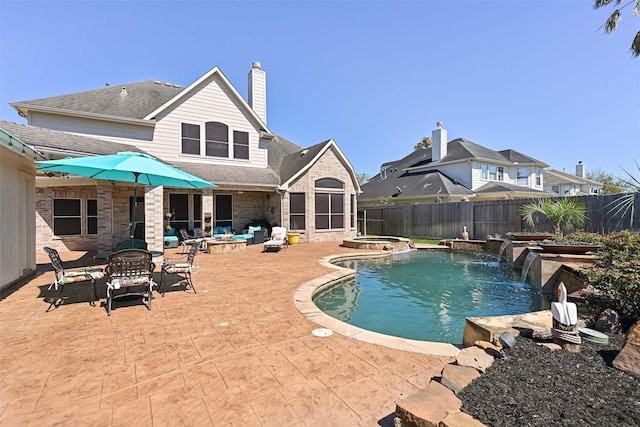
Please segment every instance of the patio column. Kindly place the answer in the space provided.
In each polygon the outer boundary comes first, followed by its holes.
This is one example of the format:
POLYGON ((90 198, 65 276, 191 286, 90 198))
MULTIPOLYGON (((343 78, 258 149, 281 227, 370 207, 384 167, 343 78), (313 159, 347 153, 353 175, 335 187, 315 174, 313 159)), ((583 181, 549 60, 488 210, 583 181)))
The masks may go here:
POLYGON ((214 200, 213 194, 213 190, 209 188, 202 189, 202 199, 203 219, 204 223, 203 224, 203 228, 207 233, 211 232, 213 234, 210 227, 207 231, 207 226, 212 227, 212 222, 207 223, 207 218, 213 218, 214 200))
POLYGON ((163 251, 164 246, 163 235, 164 231, 163 186, 145 186, 145 239, 148 246, 148 250, 153 251, 163 251))
POLYGON ((97 181, 97 208, 98 214, 97 233, 97 250, 100 252, 109 253, 112 251, 113 243, 113 201, 112 184, 104 181, 97 181))

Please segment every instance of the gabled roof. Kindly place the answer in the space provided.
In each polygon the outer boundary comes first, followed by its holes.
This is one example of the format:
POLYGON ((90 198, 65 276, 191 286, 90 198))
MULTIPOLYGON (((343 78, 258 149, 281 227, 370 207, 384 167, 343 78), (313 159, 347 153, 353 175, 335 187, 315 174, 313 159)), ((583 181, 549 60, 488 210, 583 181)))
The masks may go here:
POLYGON ((27 116, 29 110, 40 111, 48 111, 77 116, 88 116, 96 118, 129 119, 142 120, 149 114, 184 90, 182 86, 151 80, 139 82, 109 86, 103 88, 63 95, 10 103, 21 115, 27 116))
POLYGON ((447 155, 443 158, 437 164, 432 162, 432 148, 423 149, 424 153, 424 157, 422 161, 411 165, 409 168, 422 169, 429 169, 436 168, 440 165, 446 163, 473 160, 493 162, 499 164, 513 164, 517 162, 518 164, 531 165, 542 167, 547 167, 548 165, 538 160, 531 157, 510 149, 499 151, 495 151, 463 138, 457 138, 447 143, 447 155))
POLYGON ((566 184, 585 185, 604 187, 602 183, 594 180, 589 179, 563 172, 550 169, 543 171, 544 181, 545 186, 566 184))
POLYGON ((280 171, 281 181, 280 189, 287 189, 292 182, 303 174, 316 163, 323 154, 331 148, 349 172, 353 183, 359 192, 359 185, 356 178, 354 169, 332 138, 307 148, 291 153, 283 158, 282 166, 280 171))
POLYGON ((257 123, 257 127, 271 134, 271 132, 266 125, 257 115, 218 67, 215 66, 185 89, 177 94, 166 102, 147 114, 144 118, 147 120, 151 120, 164 111, 171 108, 177 103, 189 96, 193 93, 198 91, 201 84, 206 81, 213 78, 218 77, 225 88, 228 92, 240 105, 243 110, 257 123))

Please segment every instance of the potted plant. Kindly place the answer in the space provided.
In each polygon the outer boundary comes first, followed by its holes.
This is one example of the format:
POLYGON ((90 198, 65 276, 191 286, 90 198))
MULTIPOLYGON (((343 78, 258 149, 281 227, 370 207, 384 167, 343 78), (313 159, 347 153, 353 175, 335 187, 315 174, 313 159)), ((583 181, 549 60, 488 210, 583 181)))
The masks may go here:
MULTIPOLYGON (((289 244, 292 245, 296 244, 300 241, 299 240, 300 233, 296 231, 291 231, 287 232, 287 239, 289 244)), ((295 221, 294 220, 291 224, 291 230, 297 230, 297 225, 295 221)))

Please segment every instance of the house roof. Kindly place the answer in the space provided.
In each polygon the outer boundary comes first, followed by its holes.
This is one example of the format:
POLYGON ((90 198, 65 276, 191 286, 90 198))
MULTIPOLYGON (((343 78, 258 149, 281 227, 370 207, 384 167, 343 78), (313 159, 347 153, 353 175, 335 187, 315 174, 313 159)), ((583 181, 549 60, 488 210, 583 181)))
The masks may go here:
POLYGON ((594 180, 589 179, 563 172, 551 169, 543 170, 544 182, 545 186, 568 184, 597 186, 602 187, 603 185, 602 183, 594 180))
POLYGON ((151 80, 108 86, 107 87, 64 95, 10 103, 10 105, 25 117, 29 110, 46 111, 48 110, 82 116, 87 113, 102 117, 125 118, 142 120, 149 114, 182 92, 184 88, 178 85, 151 80))
POLYGON ((512 193, 514 192, 521 193, 546 194, 546 192, 527 187, 520 186, 513 184, 501 182, 490 182, 478 188, 475 192, 479 194, 502 192, 508 192, 512 193))
POLYGON ((424 151, 421 161, 411 165, 410 168, 424 169, 437 168, 439 164, 454 162, 473 160, 484 160, 502 164, 512 164, 516 163, 527 165, 535 165, 541 167, 547 167, 548 165, 538 160, 531 157, 510 149, 498 151, 493 150, 463 138, 457 138, 447 143, 447 155, 440 160, 437 164, 432 162, 432 146, 421 150, 424 151))
POLYGON ((0 128, 31 147, 36 151, 43 153, 58 153, 61 155, 103 155, 114 154, 121 151, 128 151, 145 152, 134 146, 93 138, 27 125, 0 120, 0 128))
POLYGON ((473 195, 473 192, 461 184, 438 171, 405 172, 398 168, 394 167, 382 174, 375 176, 361 186, 362 194, 358 196, 359 200, 375 200, 388 197, 400 197, 408 199, 415 198, 433 198, 451 196, 458 196, 463 197, 473 195))

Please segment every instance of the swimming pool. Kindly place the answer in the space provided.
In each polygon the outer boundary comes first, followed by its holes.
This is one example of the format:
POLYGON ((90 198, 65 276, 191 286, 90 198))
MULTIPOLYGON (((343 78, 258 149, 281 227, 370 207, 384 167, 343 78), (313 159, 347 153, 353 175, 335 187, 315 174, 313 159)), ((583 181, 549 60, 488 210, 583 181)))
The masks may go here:
POLYGON ((466 317, 496 316, 511 314, 520 314, 539 310, 542 305, 542 295, 534 287, 519 281, 519 274, 506 264, 498 262, 494 258, 472 253, 438 250, 422 250, 398 254, 383 258, 341 261, 337 265, 357 270, 355 278, 344 281, 314 294, 313 301, 326 314, 339 320, 364 329, 394 336, 417 340, 453 343, 461 343, 466 317))

